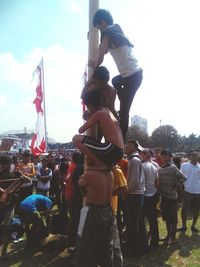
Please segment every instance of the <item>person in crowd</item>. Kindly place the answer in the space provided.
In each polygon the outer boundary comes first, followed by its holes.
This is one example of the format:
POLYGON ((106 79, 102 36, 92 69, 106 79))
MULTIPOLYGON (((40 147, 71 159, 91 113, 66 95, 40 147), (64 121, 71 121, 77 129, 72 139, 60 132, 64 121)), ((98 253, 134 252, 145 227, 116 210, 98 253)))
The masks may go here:
POLYGON ((5 222, 5 216, 8 216, 9 213, 11 217, 15 212, 15 207, 18 202, 18 197, 19 197, 16 193, 17 190, 19 190, 20 186, 24 183, 31 181, 31 178, 22 174, 22 173, 17 170, 11 171, 11 159, 7 156, 1 156, 0 154, 0 227, 0 248, 3 242, 4 244, 4 248, 3 247, 2 254, 2 255, 6 253, 6 249, 7 247, 5 243, 8 244, 9 240, 8 235, 7 237, 8 231, 2 228, 5 222))
POLYGON ((49 216, 48 211, 51 210, 52 205, 52 201, 48 197, 38 194, 33 194, 23 199, 25 200, 21 201, 19 206, 20 216, 22 220, 25 225, 25 228, 27 240, 27 244, 30 246, 34 246, 38 244, 47 234, 47 228, 45 228, 44 222, 40 214, 41 210, 45 212, 47 217, 49 216))
POLYGON ((103 267, 109 267, 113 266, 113 259, 112 255, 113 247, 112 243, 113 235, 113 227, 114 219, 113 212, 111 206, 112 191, 113 181, 113 176, 111 171, 105 170, 101 170, 87 169, 81 177, 79 181, 79 185, 84 195, 85 201, 85 206, 81 210, 80 220, 78 230, 78 234, 77 241, 75 249, 75 255, 74 259, 75 263, 75 266, 80 267, 96 266, 99 265, 103 267))
POLYGON ((59 183, 60 179, 59 174, 58 168, 59 170, 59 162, 60 164, 58 157, 56 161, 56 156, 54 153, 50 152, 48 155, 48 163, 47 167, 51 169, 52 171, 52 178, 50 181, 50 186, 49 195, 50 197, 56 205, 60 208, 61 202, 60 188, 59 183))
POLYGON ((27 196, 32 195, 33 191, 33 185, 32 178, 35 177, 36 173, 35 174, 35 169, 34 165, 31 161, 31 155, 29 151, 25 151, 22 156, 22 162, 20 162, 18 167, 19 171, 20 171, 25 175, 31 178, 31 181, 22 185, 21 187, 19 197, 20 195, 20 202, 27 197, 27 196))
POLYGON ((80 213, 82 206, 83 200, 81 192, 78 184, 79 180, 79 178, 83 175, 84 171, 84 155, 77 151, 72 157, 72 161, 76 164, 75 168, 72 173, 70 178, 72 185, 71 185, 73 189, 73 194, 69 200, 69 213, 70 217, 69 222, 69 232, 67 238, 68 246, 73 247, 75 246, 75 242, 76 240, 79 222, 80 217, 80 213))
MULTIPOLYGON (((117 218, 117 224, 120 237, 120 241, 122 242, 123 241, 122 239, 126 236, 126 232, 127 220, 126 203, 126 199, 120 194, 118 196, 118 201, 117 218)), ((124 155, 117 164, 117 165, 123 173, 126 180, 127 180, 127 175, 128 161, 124 155)))
POLYGON ((161 155, 160 154, 162 150, 160 149, 162 148, 155 148, 154 151, 154 157, 155 158, 151 159, 159 165, 159 167, 162 167, 162 162, 161 155))
POLYGON ((124 140, 125 140, 128 128, 129 116, 129 112, 132 102, 137 91, 141 84, 143 77, 143 72, 133 52, 133 46, 130 42, 125 36, 121 28, 118 24, 114 24, 112 16, 110 12, 104 9, 98 9, 93 18, 93 23, 94 27, 101 31, 101 41, 98 54, 94 61, 90 60, 88 64, 89 66, 94 68, 98 67, 103 62, 105 54, 109 51, 113 58, 120 74, 112 79, 112 83, 117 92, 118 97, 120 101, 120 111, 119 109, 120 124, 124 140))
POLYGON ((79 133, 83 133, 94 125, 98 123, 98 128, 105 140, 105 143, 102 143, 98 140, 92 137, 85 135, 75 135, 73 138, 73 142, 80 151, 87 156, 88 165, 92 165, 96 167, 110 167, 118 162, 122 158, 123 154, 124 145, 121 130, 117 120, 109 109, 102 107, 100 97, 100 92, 96 90, 91 90, 85 94, 84 102, 92 113, 84 125, 79 128, 79 133))
POLYGON ((158 196, 156 186, 156 180, 158 176, 158 169, 152 164, 151 159, 151 155, 148 149, 143 149, 140 153, 141 158, 142 156, 142 164, 144 172, 145 180, 144 202, 143 208, 144 216, 145 217, 147 217, 149 225, 150 231, 150 246, 154 248, 158 246, 159 238, 158 224, 157 217, 157 211, 156 207, 158 200, 158 196))
POLYGON ((198 151, 194 149, 189 152, 188 157, 189 155, 189 161, 187 162, 182 163, 180 170, 185 176, 187 179, 184 183, 183 202, 181 215, 182 219, 182 227, 178 230, 184 233, 187 229, 187 224, 186 226, 188 211, 192 205, 193 213, 193 219, 191 227, 191 231, 194 232, 199 232, 199 231, 196 227, 196 223, 198 219, 199 215, 200 203, 200 164, 198 161, 198 151))
POLYGON ((118 267, 123 267, 123 258, 121 246, 120 242, 120 238, 118 230, 117 221, 118 202, 118 198, 120 195, 122 199, 125 200, 127 196, 127 182, 125 177, 122 171, 118 165, 115 165, 112 169, 113 174, 114 178, 113 185, 113 194, 111 204, 115 218, 114 224, 113 235, 113 266, 118 267))
POLYGON ((179 169, 172 163, 172 153, 168 150, 164 150, 160 152, 162 162, 162 166, 158 171, 158 178, 156 183, 159 191, 161 195, 161 206, 163 219, 165 220, 167 231, 166 241, 168 245, 172 245, 176 242, 176 238, 177 216, 177 201, 178 197, 177 188, 181 186, 186 180, 185 176, 181 173, 179 169))
POLYGON ((19 162, 19 157, 16 155, 12 157, 11 167, 10 171, 13 172, 16 170, 18 170, 19 162))
POLYGON ((76 206, 77 203, 75 197, 75 191, 73 179, 76 169, 77 169, 80 157, 80 152, 76 151, 75 151, 72 156, 72 160, 67 171, 66 179, 65 180, 65 192, 64 192, 69 214, 69 231, 67 239, 69 247, 70 246, 74 246, 75 244, 76 237, 77 233, 77 226, 76 221, 77 223, 77 218, 81 216, 79 215, 80 209, 80 205, 76 206))
POLYGON ((86 92, 93 89, 100 91, 101 95, 101 105, 107 108, 113 113, 116 118, 118 117, 117 113, 115 109, 116 89, 109 85, 108 82, 110 78, 110 76, 109 72, 107 68, 103 66, 100 66, 96 68, 91 79, 88 81, 86 85, 83 89, 81 96, 82 100, 84 97, 86 92))
POLYGON ((65 187, 66 183, 67 171, 69 167, 69 161, 63 160, 60 165, 58 170, 60 179, 59 185, 60 184, 61 203, 59 205, 59 210, 65 212, 67 214, 68 209, 67 206, 67 202, 65 196, 65 187))
POLYGON ((143 168, 142 163, 142 159, 138 152, 138 151, 142 149, 137 141, 133 140, 128 140, 125 146, 125 153, 127 154, 128 160, 127 185, 128 183, 127 207, 127 243, 128 247, 127 256, 130 257, 139 257, 147 252, 147 248, 148 246, 146 236, 146 230, 144 221, 143 210, 144 195, 145 185, 145 180, 143 168))
POLYGON ((48 163, 47 159, 45 158, 43 158, 42 161, 42 166, 38 169, 37 176, 38 182, 37 180, 37 185, 36 190, 37 194, 40 194, 45 196, 49 196, 50 183, 52 176, 52 171, 51 169, 47 167, 48 163))

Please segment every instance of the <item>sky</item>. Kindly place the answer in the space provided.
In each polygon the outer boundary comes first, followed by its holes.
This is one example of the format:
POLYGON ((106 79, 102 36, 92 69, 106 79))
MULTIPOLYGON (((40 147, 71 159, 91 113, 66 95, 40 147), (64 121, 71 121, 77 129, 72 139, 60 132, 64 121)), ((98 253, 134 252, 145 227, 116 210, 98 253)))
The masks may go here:
MULTIPOLYGON (((89 0, 0 0, 0 133, 12 130, 34 129, 37 118, 33 101, 35 97, 35 91, 31 86, 32 74, 42 57, 44 61, 44 72, 47 135, 59 142, 70 142, 83 122, 80 96, 83 84, 82 78, 88 57, 88 43, 87 36, 89 20, 89 0)), ((125 34, 134 45, 133 53, 137 58, 144 72, 144 78, 141 86, 136 93, 130 112, 130 116, 138 115, 148 120, 148 132, 150 136, 152 131, 161 125, 169 124, 175 127, 180 135, 188 135, 192 133, 200 135, 199 113, 200 81, 199 75, 200 49, 199 27, 200 23, 199 8, 200 4, 198 0, 99 0, 99 7, 109 10, 113 16, 114 22, 120 24, 125 34)), ((106 54, 103 65, 109 69, 111 78, 118 74, 116 67, 110 55, 106 54)), ((119 101, 116 99, 116 109, 119 109, 119 101)))

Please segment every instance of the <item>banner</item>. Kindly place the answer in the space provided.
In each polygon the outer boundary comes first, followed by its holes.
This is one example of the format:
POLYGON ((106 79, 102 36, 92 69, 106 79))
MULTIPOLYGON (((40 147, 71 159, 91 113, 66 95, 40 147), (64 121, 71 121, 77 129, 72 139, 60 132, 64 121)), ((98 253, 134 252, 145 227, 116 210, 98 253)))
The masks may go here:
POLYGON ((37 115, 37 120, 34 134, 32 139, 31 146, 31 151, 34 156, 40 155, 42 153, 46 152, 47 145, 46 136, 46 128, 45 107, 44 86, 44 77, 43 62, 43 58, 40 63, 37 67, 36 69, 33 73, 33 78, 32 83, 34 83, 36 88, 36 96, 33 102, 35 106, 36 111, 37 115))

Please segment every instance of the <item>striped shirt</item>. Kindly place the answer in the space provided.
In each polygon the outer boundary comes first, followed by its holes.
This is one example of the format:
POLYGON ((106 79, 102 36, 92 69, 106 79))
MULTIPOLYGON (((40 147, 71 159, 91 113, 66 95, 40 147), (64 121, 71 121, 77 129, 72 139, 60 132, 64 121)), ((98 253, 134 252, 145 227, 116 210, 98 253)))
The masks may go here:
POLYGON ((186 179, 185 177, 179 170, 176 166, 172 164, 168 164, 167 166, 163 167, 158 170, 159 182, 159 184, 158 189, 162 197, 164 197, 168 199, 177 199, 178 196, 177 191, 177 187, 183 183, 186 179))

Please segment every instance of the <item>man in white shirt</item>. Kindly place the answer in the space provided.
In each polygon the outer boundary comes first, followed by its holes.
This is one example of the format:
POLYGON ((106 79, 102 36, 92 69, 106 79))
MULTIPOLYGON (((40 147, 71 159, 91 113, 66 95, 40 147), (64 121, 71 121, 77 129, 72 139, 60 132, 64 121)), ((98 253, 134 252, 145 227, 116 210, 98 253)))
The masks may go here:
POLYGON ((200 165, 198 162, 198 153, 196 150, 192 150, 189 152, 189 156, 190 160, 189 161, 182 164, 180 170, 184 175, 187 179, 184 183, 183 201, 182 214, 181 212, 182 222, 182 227, 178 230, 184 233, 187 229, 186 223, 188 210, 190 209, 192 203, 193 213, 193 220, 192 224, 191 229, 192 232, 196 232, 200 231, 195 227, 199 214, 200 204, 200 165))

